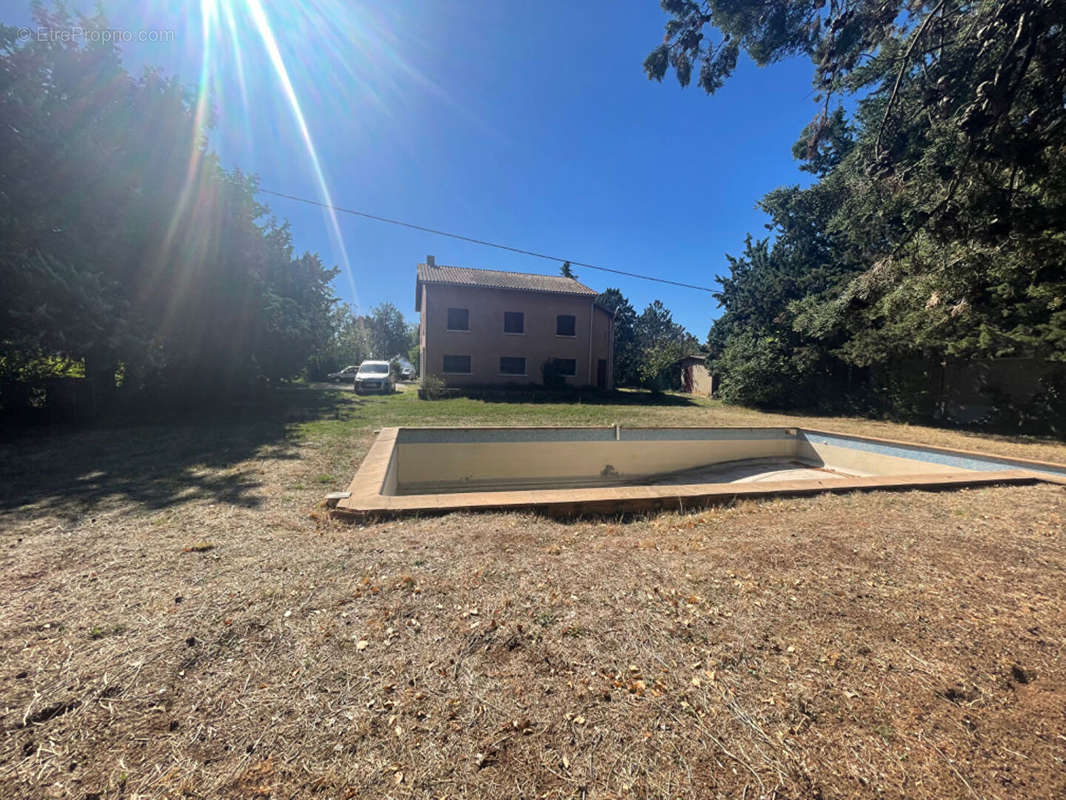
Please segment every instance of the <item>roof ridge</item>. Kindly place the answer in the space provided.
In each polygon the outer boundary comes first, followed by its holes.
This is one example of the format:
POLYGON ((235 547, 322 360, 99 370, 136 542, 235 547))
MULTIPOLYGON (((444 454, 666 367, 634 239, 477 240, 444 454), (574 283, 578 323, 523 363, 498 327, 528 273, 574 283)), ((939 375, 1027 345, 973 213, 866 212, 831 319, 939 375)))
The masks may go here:
POLYGON ((531 273, 522 271, 501 269, 486 267, 472 267, 459 265, 439 264, 429 265, 421 262, 418 266, 430 269, 441 269, 446 268, 465 269, 483 272, 498 272, 506 274, 555 278, 570 280, 580 283, 576 278, 572 278, 559 274, 531 273))
POLYGON ((431 283, 456 283, 461 285, 486 286, 493 288, 502 288, 570 294, 599 295, 598 291, 574 278, 559 274, 532 273, 512 270, 454 265, 418 263, 417 268, 419 279, 431 283), (507 286, 508 279, 527 279, 527 282, 540 282, 541 286, 507 286), (494 286, 490 276, 499 276, 498 280, 505 285, 494 286))

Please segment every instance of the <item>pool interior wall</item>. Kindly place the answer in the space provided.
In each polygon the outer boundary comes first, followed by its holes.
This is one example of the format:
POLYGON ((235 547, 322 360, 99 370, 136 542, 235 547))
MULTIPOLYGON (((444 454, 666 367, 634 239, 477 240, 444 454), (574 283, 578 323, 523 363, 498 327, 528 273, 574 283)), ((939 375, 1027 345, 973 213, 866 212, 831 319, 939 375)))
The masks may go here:
POLYGON ((726 482, 733 471, 720 468, 721 478, 716 477, 714 468, 733 464, 764 465, 767 471, 777 472, 788 467, 816 468, 827 477, 950 473, 962 470, 1003 470, 1004 460, 957 456, 952 458, 932 451, 784 428, 611 428, 439 429, 399 429, 396 444, 396 483, 385 491, 392 494, 409 494, 559 487, 620 486, 662 481, 695 473, 711 482, 726 482))
POLYGON ((1043 479, 1066 483, 1066 466, 852 435, 797 428, 628 428, 615 426, 570 428, 383 428, 337 510, 341 513, 576 504, 600 508, 640 507, 640 500, 658 501, 741 493, 803 493, 885 487, 973 485, 995 481, 1030 482, 1043 479), (738 481, 763 481, 754 488, 738 488, 738 481))

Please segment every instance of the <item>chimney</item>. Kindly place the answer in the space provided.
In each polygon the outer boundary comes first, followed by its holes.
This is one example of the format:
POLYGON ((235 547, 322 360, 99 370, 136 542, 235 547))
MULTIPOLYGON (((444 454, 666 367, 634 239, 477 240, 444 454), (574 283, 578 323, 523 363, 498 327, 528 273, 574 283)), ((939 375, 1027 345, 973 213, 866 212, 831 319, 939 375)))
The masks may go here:
POLYGON ((435 257, 432 255, 426 255, 426 265, 430 267, 435 267, 435 257))

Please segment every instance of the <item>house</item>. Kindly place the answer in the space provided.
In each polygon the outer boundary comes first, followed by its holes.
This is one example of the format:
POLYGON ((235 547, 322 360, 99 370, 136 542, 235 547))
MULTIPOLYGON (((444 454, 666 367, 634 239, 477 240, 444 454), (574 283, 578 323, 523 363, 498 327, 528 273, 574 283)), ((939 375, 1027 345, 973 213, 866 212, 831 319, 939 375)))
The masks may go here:
POLYGON ((549 363, 566 384, 610 389, 613 385, 613 311, 596 303, 597 292, 570 277, 437 265, 431 255, 417 269, 415 308, 419 313, 420 376, 438 375, 455 387, 544 383, 544 366, 549 363))
POLYGON ((683 358, 677 363, 681 370, 681 383, 683 392, 705 396, 712 396, 714 387, 714 378, 706 367, 706 356, 701 354, 693 354, 683 358))

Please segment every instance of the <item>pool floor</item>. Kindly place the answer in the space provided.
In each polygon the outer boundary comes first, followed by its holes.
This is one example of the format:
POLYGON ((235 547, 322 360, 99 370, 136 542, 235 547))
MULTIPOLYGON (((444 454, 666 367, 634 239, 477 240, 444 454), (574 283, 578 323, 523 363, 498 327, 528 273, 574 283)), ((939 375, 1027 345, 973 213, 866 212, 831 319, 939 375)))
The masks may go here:
POLYGON ((743 461, 698 468, 644 481, 648 485, 670 485, 742 483, 782 481, 800 481, 834 479, 846 479, 849 475, 823 467, 816 467, 789 460, 768 460, 755 462, 743 461))

